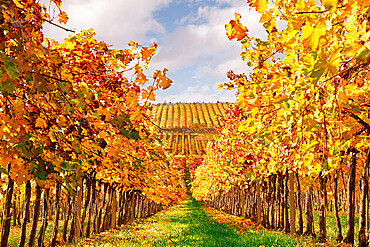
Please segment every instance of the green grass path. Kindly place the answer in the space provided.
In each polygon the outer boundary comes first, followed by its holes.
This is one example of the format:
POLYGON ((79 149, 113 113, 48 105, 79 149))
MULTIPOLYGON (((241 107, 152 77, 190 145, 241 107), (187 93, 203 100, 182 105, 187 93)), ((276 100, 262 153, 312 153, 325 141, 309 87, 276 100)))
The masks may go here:
POLYGON ((278 232, 267 231, 262 229, 258 230, 254 227, 246 227, 241 229, 234 226, 222 223, 206 213, 203 206, 192 198, 178 205, 165 210, 147 219, 139 221, 131 225, 122 226, 120 230, 112 230, 99 235, 92 239, 83 241, 82 246, 223 246, 227 247, 238 246, 300 246, 301 240, 292 237, 278 232))

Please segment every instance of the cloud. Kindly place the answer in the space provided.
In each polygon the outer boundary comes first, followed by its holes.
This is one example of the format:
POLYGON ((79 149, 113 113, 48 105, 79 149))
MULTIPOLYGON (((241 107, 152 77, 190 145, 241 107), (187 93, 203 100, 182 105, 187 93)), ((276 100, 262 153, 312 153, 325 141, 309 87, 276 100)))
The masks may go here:
POLYGON ((162 91, 156 93, 156 102, 215 102, 219 101, 226 102, 235 102, 236 97, 235 96, 235 90, 231 91, 221 90, 216 90, 218 85, 213 83, 209 84, 199 84, 195 84, 186 87, 181 90, 178 90, 178 85, 176 85, 168 91, 162 91))
MULTIPOLYGON (((196 101, 217 101, 217 98, 230 101, 235 101, 235 92, 217 91, 216 89, 218 84, 228 81, 226 73, 229 69, 237 73, 244 73, 248 74, 251 70, 240 57, 241 49, 241 44, 235 40, 231 41, 227 38, 224 26, 230 20, 234 18, 235 11, 239 12, 242 16, 242 22, 249 30, 249 36, 265 38, 264 28, 258 22, 260 18, 260 14, 253 11, 249 11, 244 1, 225 1, 219 0, 220 4, 228 3, 228 6, 201 6, 195 11, 191 12, 188 16, 182 17, 178 22, 183 24, 172 31, 174 32, 166 34, 160 45, 161 48, 152 60, 154 67, 168 67, 171 72, 175 74, 174 81, 174 87, 178 83, 183 83, 183 78, 176 76, 177 72, 188 68, 187 83, 197 84, 199 87, 192 86, 185 91, 178 92, 174 90, 169 91, 167 97, 171 97, 171 99, 178 99, 196 101), (200 89, 205 84, 210 88, 206 91, 200 89)), ((160 102, 166 98, 158 97, 156 102, 160 102)))
POLYGON ((221 102, 235 102, 236 98, 235 96, 235 92, 231 91, 225 92, 227 91, 217 91, 219 92, 214 92, 205 94, 201 92, 184 92, 180 94, 170 95, 157 95, 156 98, 156 102, 186 102, 190 103, 195 102, 212 102, 212 103, 220 101, 221 102))
MULTIPOLYGON (((227 70, 232 70, 236 73, 249 72, 248 68, 240 58, 241 44, 236 41, 229 41, 226 35, 225 24, 234 18, 234 12, 239 12, 242 16, 241 22, 248 28, 250 36, 264 37, 264 28, 258 22, 261 14, 250 10, 244 0, 216 0, 210 1, 190 0, 185 2, 176 0, 142 0, 138 1, 130 0, 64 0, 62 9, 66 11, 69 17, 67 28, 74 28, 78 31, 92 27, 97 35, 97 39, 102 40, 116 48, 126 48, 129 41, 133 40, 144 45, 149 45, 155 40, 158 44, 157 52, 151 61, 148 74, 157 69, 161 69, 165 67, 169 69, 168 75, 174 82, 173 86, 168 90, 158 93, 157 102, 170 101, 187 101, 191 102, 198 101, 231 101, 235 100, 234 92, 216 91, 214 85, 227 81, 226 74, 227 70), (176 4, 178 8, 171 8, 176 4)), ((48 24, 44 24, 46 37, 52 37, 60 41, 70 34, 48 24)), ((48 3, 48 0, 41 0, 48 3)))
MULTIPOLYGON (((163 25, 154 19, 153 13, 158 10, 169 4, 172 0, 145 0, 135 1, 123 0, 125 1, 117 0, 104 1, 98 0, 63 0, 62 9, 67 12, 69 19, 66 26, 77 31, 93 28, 97 34, 97 38, 103 40, 108 44, 112 44, 117 48, 124 48, 131 39, 140 43, 146 43, 152 39, 149 35, 158 34, 162 34, 166 31, 163 25)), ((69 34, 49 24, 44 24, 46 36, 62 41, 69 34)), ((45 0, 43 2, 49 2, 45 0)))
MULTIPOLYGON (((228 7, 208 6, 200 6, 196 14, 192 13, 187 16, 183 17, 178 21, 184 25, 178 27, 172 32, 165 35, 160 44, 160 49, 151 62, 156 66, 164 66, 174 71, 178 70, 198 64, 199 68, 206 67, 216 69, 218 64, 233 60, 237 57, 241 62, 240 55, 241 50, 239 42, 228 40, 224 26, 229 20, 234 18, 235 11, 238 10, 242 15, 242 21, 247 26, 250 31, 251 36, 265 36, 260 25, 256 25, 261 15, 249 10, 244 2, 238 1, 234 1, 233 5, 228 7), (198 20, 201 24, 197 24, 198 20)), ((238 67, 242 66, 239 63, 238 67)))

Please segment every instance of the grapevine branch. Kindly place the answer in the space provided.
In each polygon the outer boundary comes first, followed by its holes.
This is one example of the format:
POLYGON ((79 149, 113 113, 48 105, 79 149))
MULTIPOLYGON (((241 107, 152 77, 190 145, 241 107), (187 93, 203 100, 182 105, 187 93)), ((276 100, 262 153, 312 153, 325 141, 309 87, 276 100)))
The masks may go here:
POLYGON ((349 114, 349 116, 356 120, 359 123, 368 131, 366 132, 370 132, 370 125, 354 113, 353 112, 346 109, 343 111, 348 114, 349 114))
MULTIPOLYGON (((325 10, 321 11, 301 11, 296 13, 297 15, 300 14, 321 14, 329 12, 331 10, 325 10)), ((346 7, 344 6, 338 6, 337 9, 340 9, 346 7)))
POLYGON ((75 33, 75 31, 74 30, 68 29, 57 24, 49 20, 44 19, 46 20, 45 21, 52 25, 53 25, 66 31, 69 32, 75 33))

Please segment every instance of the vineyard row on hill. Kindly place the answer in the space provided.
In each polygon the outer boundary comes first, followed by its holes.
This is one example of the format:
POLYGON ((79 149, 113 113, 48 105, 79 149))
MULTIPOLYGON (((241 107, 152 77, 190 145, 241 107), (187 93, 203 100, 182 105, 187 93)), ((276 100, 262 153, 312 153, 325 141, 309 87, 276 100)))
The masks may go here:
POLYGON ((174 131, 166 131, 160 135, 160 139, 168 144, 168 151, 174 154, 184 155, 188 156, 189 155, 201 155, 205 154, 206 150, 207 142, 215 140, 216 136, 217 135, 209 133, 207 134, 199 134, 187 132, 183 131, 184 132, 174 131))
POLYGON ((154 105, 152 111, 148 113, 154 117, 154 121, 156 125, 163 129, 212 129, 217 123, 217 116, 225 116, 225 110, 228 109, 229 103, 223 103, 220 102, 216 103, 187 103, 165 104, 154 105))

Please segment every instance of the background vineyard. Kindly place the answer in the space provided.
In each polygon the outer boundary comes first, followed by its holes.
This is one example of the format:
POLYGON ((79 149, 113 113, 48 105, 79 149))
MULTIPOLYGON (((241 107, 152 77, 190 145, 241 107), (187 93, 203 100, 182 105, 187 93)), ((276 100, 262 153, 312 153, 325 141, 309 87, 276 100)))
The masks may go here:
POLYGON ((224 116, 225 112, 228 108, 229 103, 223 103, 220 102, 216 103, 174 103, 160 104, 154 105, 151 111, 148 113, 153 116, 155 125, 161 128, 164 132, 172 130, 172 131, 176 131, 207 132, 212 132, 216 133, 215 127, 218 121, 217 116, 224 116))
POLYGON ((147 113, 152 116, 153 123, 160 131, 159 138, 166 147, 167 151, 173 154, 175 164, 177 164, 181 177, 185 179, 186 166, 188 166, 191 175, 190 179, 193 179, 196 168, 203 162, 203 157, 206 153, 208 141, 215 141, 218 136, 217 127, 229 108, 230 103, 216 102, 218 103, 178 103, 158 104, 153 106, 152 110, 147 113))
POLYGON ((229 103, 224 103, 218 102, 216 103, 176 103, 160 104, 154 105, 152 109, 149 113, 153 118, 153 123, 161 130, 159 138, 166 143, 168 151, 176 155, 183 155, 187 156, 192 155, 205 155, 207 143, 216 139, 218 134, 216 127, 221 117, 225 116, 225 113, 229 106, 229 103))

